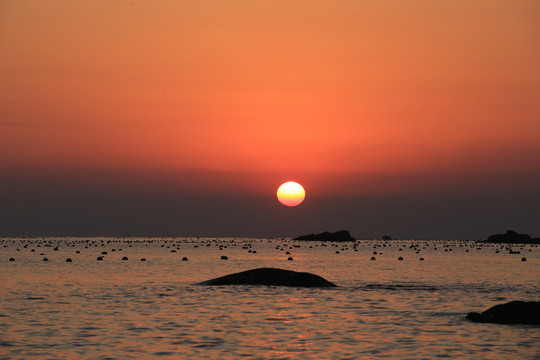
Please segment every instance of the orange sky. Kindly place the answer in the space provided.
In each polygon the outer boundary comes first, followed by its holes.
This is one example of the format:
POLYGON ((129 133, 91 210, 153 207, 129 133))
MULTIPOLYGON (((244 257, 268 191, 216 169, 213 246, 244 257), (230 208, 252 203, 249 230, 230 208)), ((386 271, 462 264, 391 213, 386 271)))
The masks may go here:
POLYGON ((540 177, 540 3, 536 0, 432 1, 289 0, 285 1, 112 1, 104 0, 56 1, 1 0, 0 11, 0 170, 15 176, 59 174, 75 178, 94 173, 106 178, 167 187, 174 193, 190 187, 199 192, 244 191, 260 195, 275 190, 281 181, 296 180, 306 185, 307 192, 372 195, 413 192, 428 189, 486 187, 483 176, 502 179, 493 181, 491 187, 534 186, 540 177))

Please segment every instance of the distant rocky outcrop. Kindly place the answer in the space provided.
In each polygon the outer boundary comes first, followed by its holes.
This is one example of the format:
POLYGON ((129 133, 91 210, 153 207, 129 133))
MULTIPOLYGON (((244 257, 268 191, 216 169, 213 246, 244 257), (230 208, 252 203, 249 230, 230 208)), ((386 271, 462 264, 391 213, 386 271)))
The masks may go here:
POLYGON ((317 275, 305 272, 299 272, 275 268, 259 268, 231 274, 202 282, 198 285, 263 285, 280 286, 303 287, 335 287, 338 286, 317 275))
POLYGON ((469 313, 466 317, 466 319, 476 322, 486 323, 507 324, 517 324, 540 325, 540 301, 532 301, 528 302, 520 301, 513 301, 508 303, 496 305, 481 313, 473 312, 469 313))
POLYGON ((520 234, 512 230, 508 230, 503 234, 497 234, 489 236, 484 242, 495 243, 500 243, 521 244, 540 244, 540 238, 533 238, 527 234, 520 234))
POLYGON ((331 233, 329 232, 325 232, 318 234, 311 234, 299 236, 293 239, 294 240, 320 241, 329 241, 340 242, 355 241, 355 238, 351 237, 349 231, 345 230, 342 230, 331 233))

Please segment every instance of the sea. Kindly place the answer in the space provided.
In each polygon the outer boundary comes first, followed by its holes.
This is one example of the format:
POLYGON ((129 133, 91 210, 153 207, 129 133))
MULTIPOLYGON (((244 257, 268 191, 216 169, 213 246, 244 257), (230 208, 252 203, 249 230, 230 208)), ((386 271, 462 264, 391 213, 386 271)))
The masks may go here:
POLYGON ((472 323, 464 318, 468 312, 480 312, 492 306, 514 300, 540 300, 540 246, 492 244, 461 240, 359 240, 348 243, 297 241, 286 238, 81 238, 0 238, 0 359, 439 359, 540 359, 540 326, 472 323), (271 267, 315 273, 339 286, 334 288, 305 288, 252 285, 202 286, 198 282, 232 273, 261 267, 271 267))

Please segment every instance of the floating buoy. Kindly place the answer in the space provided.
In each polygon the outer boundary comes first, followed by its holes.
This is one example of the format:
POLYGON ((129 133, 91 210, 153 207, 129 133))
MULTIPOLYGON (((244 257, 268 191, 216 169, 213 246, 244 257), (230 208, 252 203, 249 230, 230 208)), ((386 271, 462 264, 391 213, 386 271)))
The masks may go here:
POLYGON ((140 261, 146 261, 146 259, 145 258, 141 258, 140 261))
POLYGON ((15 259, 14 258, 10 258, 9 261, 15 261, 15 259))
POLYGON ((122 259, 123 261, 128 260, 128 257, 124 256, 122 259))
POLYGON ((376 259, 373 255, 370 260, 376 260, 376 259))
POLYGON ((228 260, 228 257, 224 255, 223 256, 222 255, 220 259, 223 260, 228 260))
POLYGON ((404 257, 399 257, 398 260, 400 260, 400 261, 405 259, 402 258, 404 257))
POLYGON ((102 261, 103 259, 103 257, 99 256, 97 257, 97 261, 102 261))
POLYGON ((72 262, 72 259, 71 258, 67 258, 66 261, 67 262, 72 262))
POLYGON ((521 261, 523 261, 523 262, 527 260, 524 256, 523 258, 522 256, 521 261))
POLYGON ((48 258, 45 257, 45 259, 44 257, 42 261, 48 261, 48 258))
POLYGON ((289 261, 293 261, 293 258, 292 257, 288 257, 287 261, 288 260, 289 261))
POLYGON ((188 261, 188 258, 187 257, 183 257, 182 260, 183 261, 188 261))

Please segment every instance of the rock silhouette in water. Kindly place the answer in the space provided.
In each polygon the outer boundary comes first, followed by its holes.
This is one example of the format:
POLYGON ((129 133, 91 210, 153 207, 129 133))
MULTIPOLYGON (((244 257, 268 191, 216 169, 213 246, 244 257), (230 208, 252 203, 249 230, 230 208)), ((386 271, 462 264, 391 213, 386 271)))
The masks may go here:
POLYGON ((540 301, 532 301, 528 302, 520 301, 513 301, 508 303, 496 305, 481 313, 473 312, 467 314, 466 319, 476 322, 486 323, 507 324, 519 324, 540 325, 540 301))
POLYGON ((495 243, 499 243, 532 244, 540 244, 540 238, 533 238, 527 234, 520 234, 516 232, 511 230, 507 230, 505 234, 497 234, 489 236, 484 242, 495 243))
POLYGON ((258 268, 228 275, 198 283, 201 285, 266 285, 281 286, 304 287, 335 287, 338 286, 317 275, 305 272, 299 272, 275 268, 258 268))
POLYGON ((304 235, 294 238, 294 240, 322 241, 333 241, 338 242, 355 241, 355 238, 351 237, 350 232, 345 230, 341 230, 333 233, 328 232, 324 232, 319 234, 312 234, 304 235))

